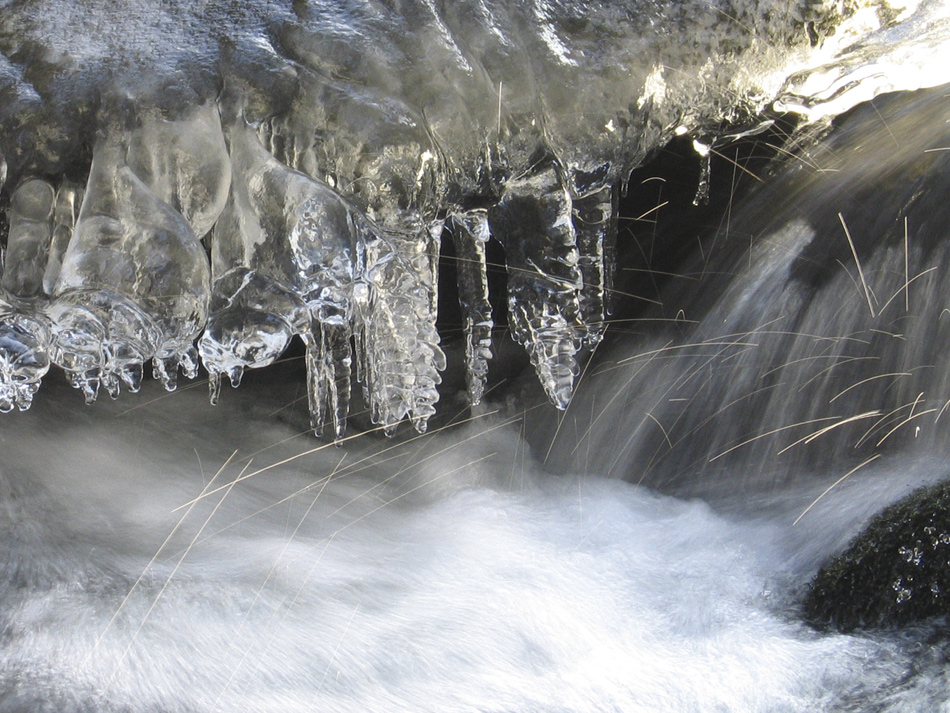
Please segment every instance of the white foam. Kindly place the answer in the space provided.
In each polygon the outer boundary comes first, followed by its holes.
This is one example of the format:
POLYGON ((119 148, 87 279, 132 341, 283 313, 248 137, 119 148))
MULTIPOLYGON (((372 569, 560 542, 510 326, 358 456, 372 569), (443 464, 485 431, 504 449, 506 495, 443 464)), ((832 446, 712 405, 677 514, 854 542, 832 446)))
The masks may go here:
MULTIPOLYGON (((279 397, 247 385, 202 425, 155 433, 172 412, 198 420, 207 410, 199 394, 185 391, 123 415, 119 405, 99 405, 93 419, 64 392, 4 428, 3 488, 2 673, 0 712, 56 700, 60 710, 320 711, 814 711, 869 694, 906 672, 908 664, 897 642, 816 633, 794 619, 789 588, 808 574, 794 558, 802 543, 788 536, 788 513, 722 517, 703 504, 661 497, 627 484, 595 478, 555 478, 537 473, 515 433, 486 418, 479 426, 390 448, 390 442, 314 452, 207 497, 189 510, 171 511, 200 494, 231 448, 242 450, 219 477, 223 485, 240 473, 245 455, 293 434, 256 416, 279 397), (39 423, 61 432, 54 449, 45 447, 39 423)), ((320 444, 300 437, 256 456, 247 473, 320 444)), ((818 534, 835 521, 816 510, 818 534)))

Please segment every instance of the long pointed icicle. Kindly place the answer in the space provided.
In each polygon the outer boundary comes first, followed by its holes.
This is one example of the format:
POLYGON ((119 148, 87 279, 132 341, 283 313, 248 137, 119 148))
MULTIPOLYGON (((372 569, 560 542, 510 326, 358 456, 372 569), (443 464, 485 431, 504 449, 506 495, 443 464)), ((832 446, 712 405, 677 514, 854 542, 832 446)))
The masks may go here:
POLYGON ((310 327, 301 334, 307 348, 308 388, 313 431, 319 435, 327 424, 332 425, 333 439, 338 442, 344 437, 349 408, 353 355, 351 344, 355 306, 356 279, 364 263, 364 244, 373 233, 366 218, 352 205, 323 183, 307 178, 309 182, 308 199, 298 207, 294 214, 295 223, 288 237, 296 273, 295 282, 310 312, 310 327))
POLYGON ((345 434, 350 399, 352 363, 352 352, 350 344, 351 330, 349 323, 312 320, 309 331, 302 334, 306 349, 306 363, 308 383, 308 399, 312 429, 316 435, 322 435, 326 424, 331 425, 333 440, 340 443, 345 434))
POLYGON ((606 186, 591 194, 573 201, 573 223, 575 227, 579 252, 578 266, 584 283, 579 296, 580 306, 581 335, 585 344, 592 348, 601 342, 606 324, 605 319, 609 311, 609 293, 615 260, 617 226, 616 219, 616 191, 612 186, 606 186))
POLYGON ((466 372, 467 388, 470 402, 473 406, 479 403, 484 394, 488 373, 488 363, 492 356, 492 334, 493 324, 487 277, 486 244, 490 238, 487 211, 483 209, 476 209, 467 212, 454 214, 451 219, 450 230, 455 247, 458 294, 462 315, 465 338, 466 372))
POLYGON ((509 319, 514 340, 525 347, 546 393, 553 404, 560 409, 566 409, 573 395, 574 383, 578 368, 575 356, 579 346, 580 316, 579 293, 582 283, 578 262, 577 242, 572 217, 572 202, 556 162, 550 158, 544 158, 535 164, 529 172, 508 181, 500 201, 490 213, 492 233, 505 247, 508 272, 508 293, 509 319))

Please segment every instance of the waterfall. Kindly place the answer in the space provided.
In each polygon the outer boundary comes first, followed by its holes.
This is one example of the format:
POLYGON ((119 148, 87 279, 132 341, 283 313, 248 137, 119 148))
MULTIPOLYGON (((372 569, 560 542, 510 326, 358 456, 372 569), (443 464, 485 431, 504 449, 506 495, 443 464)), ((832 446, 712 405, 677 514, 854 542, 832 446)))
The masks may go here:
POLYGON ((557 432, 549 461, 647 483, 668 491, 734 488, 742 491, 772 489, 830 468, 847 470, 866 460, 895 454, 939 457, 946 451, 946 405, 950 396, 945 348, 948 297, 943 278, 949 257, 941 215, 947 175, 943 93, 937 90, 914 95, 882 97, 850 113, 829 137, 807 151, 737 207, 719 229, 702 238, 703 245, 639 319, 652 329, 631 329, 644 337, 621 337, 589 367, 590 387, 547 432, 557 432))
POLYGON ((526 711, 934 711, 948 708, 945 624, 927 620, 898 630, 816 631, 799 608, 810 579, 878 512, 918 486, 942 480, 950 395, 943 345, 950 318, 944 294, 948 142, 945 3, 735 3, 403 2, 144 2, 121 11, 101 0, 0 3, 0 203, 4 244, 0 292, 0 676, 0 712, 526 711), (735 140, 771 159, 740 158, 735 140))

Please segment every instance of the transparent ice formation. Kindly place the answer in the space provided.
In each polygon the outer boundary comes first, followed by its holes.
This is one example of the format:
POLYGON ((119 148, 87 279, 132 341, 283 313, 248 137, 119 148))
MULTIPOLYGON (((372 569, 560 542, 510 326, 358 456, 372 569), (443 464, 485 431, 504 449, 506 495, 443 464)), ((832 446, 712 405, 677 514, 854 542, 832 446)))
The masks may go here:
MULTIPOLYGON (((139 153, 134 132, 131 136, 106 137, 96 145, 81 210, 61 263, 48 312, 53 324, 52 360, 64 370, 74 386, 82 390, 88 403, 94 401, 102 384, 114 398, 123 382, 133 393, 140 388, 144 364, 152 359, 155 375, 171 390, 179 364, 192 377, 197 371, 197 355, 193 342, 206 321, 209 292, 209 266, 205 252, 186 218, 158 196, 132 168, 139 153)), ((169 199, 174 197, 169 183, 161 180, 175 169, 144 174, 169 199)), ((202 169, 208 153, 202 153, 191 157, 202 169)), ((165 146, 159 142, 149 148, 160 152, 165 146)), ((187 123, 166 132, 193 128, 187 123)), ((186 150, 172 144, 172 151, 186 150)), ((183 160, 189 155, 181 152, 178 156, 183 160)))
POLYGON ((495 321, 488 298, 486 247, 493 240, 505 247, 510 334, 525 348, 548 398, 561 410, 570 403, 581 361, 603 338, 609 312, 617 234, 616 200, 630 171, 675 135, 689 134, 706 153, 723 139, 763 127, 774 108, 821 121, 884 89, 935 85, 950 79, 943 56, 949 12, 943 0, 830 2, 738 0, 716 3, 517 1, 506 2, 409 0, 394 7, 365 0, 334 4, 319 0, 194 3, 140 2, 119 11, 107 0, 29 0, 0 8, 0 151, 4 159, 3 205, 8 205, 4 273, 2 408, 27 407, 49 356, 92 401, 102 384, 114 397, 121 383, 136 391, 146 365, 171 390, 179 367, 195 376, 199 349, 216 400, 223 377, 237 386, 245 369, 265 366, 279 358, 295 335, 304 341, 312 427, 338 440, 344 436, 353 379, 360 382, 372 420, 389 434, 406 418, 422 432, 435 412, 445 356, 436 327, 439 252, 443 235, 455 245, 469 400, 477 404, 485 394, 495 321))
POLYGON ((44 376, 49 371, 50 363, 48 351, 50 339, 50 331, 48 321, 44 315, 10 296, 0 297, 0 413, 5 413, 14 409, 25 410, 29 408, 44 376))
POLYGON ((487 210, 475 209, 454 214, 448 226, 454 243, 457 258, 458 292, 463 320, 463 330, 465 337, 466 379, 469 398, 472 404, 478 404, 484 394, 488 373, 488 362, 492 357, 492 329, 494 325, 487 277, 486 245, 490 238, 487 210))
POLYGON ((491 217, 493 231, 505 246, 508 271, 508 309, 513 339, 526 348, 549 399, 561 409, 566 408, 572 396, 574 380, 578 372, 576 357, 585 330, 580 313, 580 297, 583 286, 576 233, 573 222, 571 197, 561 177, 561 171, 555 160, 544 158, 525 175, 513 178, 506 183, 505 190, 491 217))
POLYGON ((43 280, 54 224, 56 197, 54 189, 45 181, 33 178, 22 182, 12 193, 8 215, 8 232, 3 274, 0 278, 0 412, 9 412, 15 407, 21 410, 29 408, 42 379, 50 367, 49 350, 50 334, 49 323, 42 310, 44 299, 43 280))

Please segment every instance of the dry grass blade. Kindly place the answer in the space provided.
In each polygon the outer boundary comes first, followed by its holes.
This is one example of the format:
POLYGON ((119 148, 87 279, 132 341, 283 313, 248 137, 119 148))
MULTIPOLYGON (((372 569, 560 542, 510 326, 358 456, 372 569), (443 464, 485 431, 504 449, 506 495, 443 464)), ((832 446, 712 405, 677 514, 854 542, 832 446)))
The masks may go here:
POLYGON ((84 670, 97 650, 101 642, 113 625, 120 614, 142 582, 147 573, 154 565, 164 550, 185 521, 195 505, 207 492, 212 485, 237 454, 236 449, 204 487, 199 497, 193 500, 191 504, 172 529, 133 584, 102 631, 96 639, 91 650, 81 666, 84 670))
POLYGON ((911 372, 894 372, 892 373, 875 375, 862 380, 848 387, 829 400, 829 404, 830 404, 851 390, 869 382, 879 379, 889 377, 897 377, 912 376, 911 372))
MULTIPOLYGON (((227 486, 225 492, 213 508, 177 561, 170 572, 133 633, 131 638, 113 669, 108 682, 112 682, 136 641, 139 635, 187 556, 206 528, 230 493, 234 485, 240 480, 240 476, 227 486)), ((247 462, 242 473, 252 464, 247 462)))

